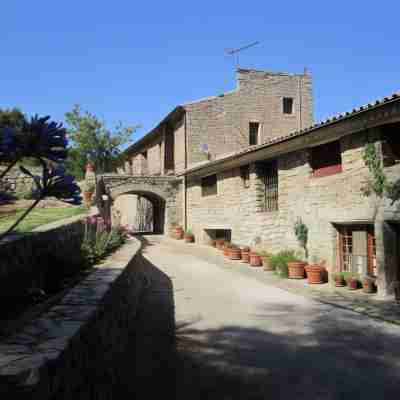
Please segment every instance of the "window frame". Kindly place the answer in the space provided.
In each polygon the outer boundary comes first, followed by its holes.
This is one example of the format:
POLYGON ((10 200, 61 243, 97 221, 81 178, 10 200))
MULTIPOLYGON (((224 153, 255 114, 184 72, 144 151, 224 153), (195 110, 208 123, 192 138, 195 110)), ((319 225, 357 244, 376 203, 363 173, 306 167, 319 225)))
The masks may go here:
POLYGON ((201 193, 202 197, 206 197, 219 195, 218 194, 218 179, 217 174, 212 174, 201 178, 201 193), (207 181, 215 177, 215 183, 212 184, 214 185, 210 185, 207 181), (212 190, 210 189, 213 188, 212 190))
POLYGON ((294 98, 292 97, 283 97, 282 100, 282 113, 286 115, 293 115, 294 113, 294 98))
POLYGON ((258 165, 259 171, 259 175, 262 181, 263 185, 263 203, 261 208, 263 212, 274 212, 279 211, 279 177, 278 160, 272 160, 270 161, 263 162, 258 165))
POLYGON ((338 244, 337 254, 339 271, 342 272, 353 272, 352 269, 351 261, 347 261, 348 266, 345 270, 344 266, 346 265, 344 248, 349 247, 349 244, 345 244, 351 240, 351 252, 347 252, 346 255, 353 256, 353 231, 365 231, 367 235, 367 271, 369 276, 376 276, 377 272, 376 267, 376 239, 373 225, 367 224, 348 224, 346 225, 341 225, 337 226, 338 244))
POLYGON ((260 140, 260 127, 261 125, 259 121, 249 121, 249 142, 248 140, 249 146, 254 146, 259 144, 260 140), (257 125, 257 129, 255 137, 256 140, 254 141, 257 143, 251 143, 252 141, 252 125, 257 125))

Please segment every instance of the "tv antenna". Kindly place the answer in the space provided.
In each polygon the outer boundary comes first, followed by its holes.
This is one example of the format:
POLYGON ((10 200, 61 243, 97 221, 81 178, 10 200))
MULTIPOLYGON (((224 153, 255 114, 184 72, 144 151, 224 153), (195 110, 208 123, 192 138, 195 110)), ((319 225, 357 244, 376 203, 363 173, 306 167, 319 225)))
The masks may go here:
POLYGON ((236 54, 236 62, 237 68, 239 65, 239 54, 240 52, 256 45, 260 43, 259 41, 256 41, 254 42, 242 47, 234 49, 225 49, 225 53, 229 55, 235 56, 236 54))

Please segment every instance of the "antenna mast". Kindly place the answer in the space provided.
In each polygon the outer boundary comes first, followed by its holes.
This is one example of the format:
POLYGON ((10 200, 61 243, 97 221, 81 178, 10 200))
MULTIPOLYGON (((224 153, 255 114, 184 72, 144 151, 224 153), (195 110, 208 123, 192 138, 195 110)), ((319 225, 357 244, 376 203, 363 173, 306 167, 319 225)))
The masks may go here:
POLYGON ((260 43, 259 41, 255 41, 255 42, 249 44, 245 46, 235 49, 226 49, 225 52, 226 54, 234 56, 236 55, 236 64, 238 68, 239 66, 239 54, 240 52, 256 45, 260 43))

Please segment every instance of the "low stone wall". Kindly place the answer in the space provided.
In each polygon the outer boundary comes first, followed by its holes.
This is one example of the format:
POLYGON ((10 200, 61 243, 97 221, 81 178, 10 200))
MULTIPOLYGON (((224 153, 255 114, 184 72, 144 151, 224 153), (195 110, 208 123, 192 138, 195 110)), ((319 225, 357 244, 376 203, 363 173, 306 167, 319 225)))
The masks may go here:
POLYGON ((81 267, 82 263, 81 255, 79 251, 83 237, 84 227, 81 216, 71 218, 45 225, 29 233, 5 239, 0 243, 0 301, 5 301, 22 296, 31 288, 45 288, 50 281, 56 280, 58 276, 65 276, 68 272, 72 273, 81 267))
POLYGON ((39 318, 25 326, 22 331, 0 344, 0 398, 7 394, 8 398, 23 399, 112 399, 119 387, 124 394, 124 385, 132 372, 127 366, 133 357, 127 350, 135 334, 135 318, 141 294, 147 283, 139 267, 141 258, 141 243, 135 239, 125 244, 117 258, 98 268, 64 297, 61 302, 39 318))

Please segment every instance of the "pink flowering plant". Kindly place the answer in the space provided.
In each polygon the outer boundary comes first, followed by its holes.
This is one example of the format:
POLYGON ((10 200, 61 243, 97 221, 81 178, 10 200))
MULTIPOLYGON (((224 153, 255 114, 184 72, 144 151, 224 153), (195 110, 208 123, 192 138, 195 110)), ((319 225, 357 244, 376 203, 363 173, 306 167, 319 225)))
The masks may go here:
POLYGON ((21 165, 20 167, 21 172, 33 179, 35 188, 34 195, 35 199, 31 206, 27 209, 9 229, 0 235, 0 240, 14 231, 16 227, 33 209, 42 200, 47 197, 54 197, 62 201, 77 205, 81 204, 80 189, 76 183, 74 177, 65 174, 65 170, 63 165, 67 156, 67 149, 68 141, 66 131, 61 125, 55 122, 49 121, 50 117, 41 117, 35 116, 29 121, 24 121, 22 128, 18 130, 5 126, 0 129, 0 164, 6 165, 5 169, 0 175, 0 183, 6 175, 17 163, 21 163, 26 158, 32 158, 37 160, 42 167, 42 171, 41 175, 34 175, 25 167, 21 165))
POLYGON ((101 217, 97 215, 86 217, 85 224, 84 239, 81 248, 86 262, 90 265, 96 264, 126 241, 127 237, 126 231, 120 227, 111 227, 111 220, 105 220, 101 217))

